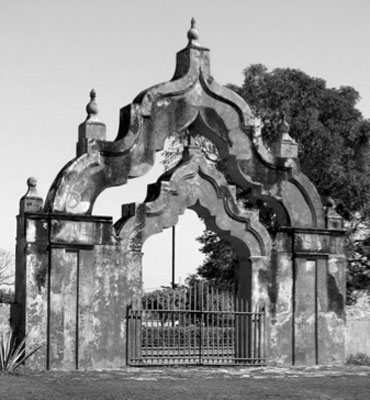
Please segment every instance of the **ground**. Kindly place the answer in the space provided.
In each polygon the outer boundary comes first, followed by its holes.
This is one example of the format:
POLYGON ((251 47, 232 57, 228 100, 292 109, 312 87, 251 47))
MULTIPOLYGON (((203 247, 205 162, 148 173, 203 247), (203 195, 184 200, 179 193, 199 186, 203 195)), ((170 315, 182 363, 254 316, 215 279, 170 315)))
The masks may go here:
POLYGON ((323 399, 370 399, 370 367, 346 366, 345 367, 275 368, 129 368, 111 371, 36 372, 22 371, 16 375, 0 375, 0 400, 44 400, 76 399, 81 400, 168 400, 207 399, 218 400, 225 399, 229 400, 292 399, 318 400, 323 399))

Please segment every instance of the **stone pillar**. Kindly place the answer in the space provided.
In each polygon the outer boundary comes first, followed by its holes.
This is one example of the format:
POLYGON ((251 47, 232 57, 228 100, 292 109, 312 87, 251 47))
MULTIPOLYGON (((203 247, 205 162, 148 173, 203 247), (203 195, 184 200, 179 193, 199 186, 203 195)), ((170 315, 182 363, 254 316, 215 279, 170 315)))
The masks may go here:
POLYGON ((293 300, 294 304, 294 336, 293 340, 294 352, 294 365, 313 365, 317 364, 317 348, 316 344, 317 334, 316 294, 317 270, 316 259, 308 259, 301 257, 295 258, 294 273, 294 296, 293 300))
POLYGON ((49 345, 49 357, 48 368, 53 369, 63 369, 72 370, 78 368, 78 345, 77 341, 79 336, 77 319, 79 312, 78 284, 79 278, 79 252, 76 248, 73 252, 62 247, 50 247, 50 254, 49 281, 49 319, 48 323, 49 327, 49 333, 48 337, 49 345))
POLYGON ((345 361, 345 321, 346 269, 347 261, 345 255, 329 255, 328 260, 319 260, 317 264, 317 336, 317 360, 318 364, 327 364, 331 365, 336 364, 343 364, 345 361))
POLYGON ((294 251, 295 255, 293 299, 294 309, 294 365, 341 364, 345 361, 345 274, 346 259, 343 253, 344 237, 344 231, 336 229, 302 229, 294 230, 294 251))
POLYGON ((127 334, 126 330, 127 326, 126 316, 127 306, 133 302, 140 303, 142 290, 141 283, 141 253, 131 252, 125 253, 123 247, 118 245, 96 245, 92 251, 86 249, 80 252, 79 306, 79 345, 78 349, 79 359, 79 368, 95 369, 100 368, 118 368, 126 365, 127 334))
POLYGON ((292 345, 293 331, 293 265, 292 242, 291 235, 285 232, 279 232, 274 239, 274 243, 271 258, 265 257, 251 257, 252 267, 252 301, 253 307, 264 304, 266 308, 266 338, 268 361, 269 365, 291 365, 293 357, 292 345))
MULTIPOLYGON (((251 304, 250 311, 260 311, 265 310, 266 314, 264 331, 262 334, 265 345, 265 354, 261 354, 263 358, 267 356, 267 360, 268 360, 270 349, 270 344, 269 340, 270 336, 270 315, 269 308, 270 302, 268 294, 268 288, 270 261, 268 257, 264 256, 250 256, 251 292, 251 304)), ((249 336, 250 338, 252 333, 251 331, 249 336)))
POLYGON ((27 193, 20 199, 20 210, 17 219, 16 258, 15 287, 15 303, 11 309, 12 328, 22 337, 27 334, 26 347, 26 352, 31 352, 35 347, 42 346, 32 357, 32 367, 45 370, 47 362, 47 287, 48 253, 47 249, 48 243, 48 223, 42 211, 43 207, 43 200, 36 191, 36 179, 30 177, 27 181, 28 188, 27 193))
POLYGON ((270 364, 291 365, 293 357, 292 345, 293 331, 293 265, 292 242, 291 235, 285 232, 280 232, 275 237, 274 244, 271 256, 271 264, 269 270, 269 281, 267 289, 269 297, 270 339, 269 359, 270 364))

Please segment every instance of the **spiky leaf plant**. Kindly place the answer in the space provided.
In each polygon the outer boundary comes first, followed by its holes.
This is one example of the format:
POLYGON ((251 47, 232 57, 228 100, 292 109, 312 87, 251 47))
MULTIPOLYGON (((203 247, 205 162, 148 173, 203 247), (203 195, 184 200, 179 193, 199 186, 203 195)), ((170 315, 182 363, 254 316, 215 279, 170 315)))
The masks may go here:
POLYGON ((15 332, 11 330, 7 333, 2 332, 0 338, 0 373, 5 372, 9 373, 13 372, 21 365, 38 350, 41 346, 38 347, 26 355, 25 346, 25 338, 18 342, 15 332))

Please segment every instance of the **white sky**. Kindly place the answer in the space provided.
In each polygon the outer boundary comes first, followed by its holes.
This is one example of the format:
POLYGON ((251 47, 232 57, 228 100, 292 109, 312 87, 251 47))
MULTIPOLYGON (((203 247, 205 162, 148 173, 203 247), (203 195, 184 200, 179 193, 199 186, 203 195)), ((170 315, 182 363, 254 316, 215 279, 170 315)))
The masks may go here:
MULTIPOLYGON (((119 109, 132 101, 141 90, 172 77, 175 65, 175 53, 187 45, 186 33, 192 16, 196 18, 202 44, 210 48, 213 75, 219 83, 242 83, 242 70, 252 63, 264 63, 268 68, 285 67, 298 68, 311 75, 324 78, 330 86, 351 85, 360 92, 362 99, 359 106, 365 117, 370 117, 370 2, 366 0, 228 0, 138 0, 134 1, 114 0, 97 1, 91 0, 0 0, 0 131, 2 147, 0 162, 0 247, 13 251, 19 198, 25 193, 27 177, 37 177, 39 192, 44 198, 58 171, 74 156, 78 124, 85 119, 85 107, 90 89, 95 87, 100 111, 100 119, 107 124, 109 140, 113 140, 117 133, 119 109)), ((127 201, 142 200, 145 190, 140 193, 135 185, 105 193, 98 200, 94 213, 118 216, 121 204, 127 201), (127 192, 131 198, 125 199, 127 192)), ((150 255, 149 242, 145 245, 146 257, 151 262, 144 277, 147 288, 159 286, 155 278, 164 267, 170 269, 169 258, 159 246, 168 240, 161 238, 154 247, 153 253, 163 254, 163 262, 150 255)), ((178 249, 178 269, 182 258, 187 269, 194 270, 200 260, 189 256, 190 249, 182 257, 178 249)), ((187 221, 182 225, 185 233, 196 223, 187 221)), ((178 241, 180 249, 185 249, 186 240, 178 241)), ((171 236, 169 230, 161 235, 171 236)), ((153 173, 149 180, 155 180, 153 173)), ((178 274, 184 279, 184 272, 178 274)))

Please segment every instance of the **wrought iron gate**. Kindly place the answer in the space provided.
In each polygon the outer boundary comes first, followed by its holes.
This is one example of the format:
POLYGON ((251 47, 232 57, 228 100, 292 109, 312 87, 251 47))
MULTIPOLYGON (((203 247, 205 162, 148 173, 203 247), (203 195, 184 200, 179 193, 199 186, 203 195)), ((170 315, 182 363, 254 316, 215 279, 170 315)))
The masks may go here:
POLYGON ((128 307, 127 318, 128 328, 127 353, 129 365, 238 365, 243 364, 264 365, 266 361, 265 348, 265 315, 264 308, 251 312, 246 301, 237 297, 234 293, 219 289, 213 286, 200 281, 188 288, 166 289, 145 295, 140 309, 128 307))

